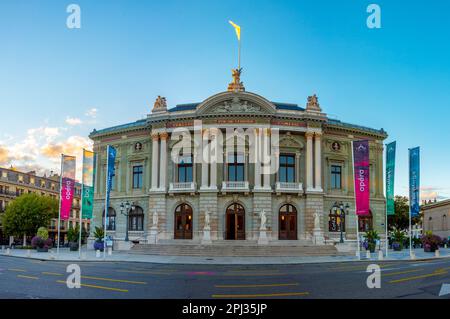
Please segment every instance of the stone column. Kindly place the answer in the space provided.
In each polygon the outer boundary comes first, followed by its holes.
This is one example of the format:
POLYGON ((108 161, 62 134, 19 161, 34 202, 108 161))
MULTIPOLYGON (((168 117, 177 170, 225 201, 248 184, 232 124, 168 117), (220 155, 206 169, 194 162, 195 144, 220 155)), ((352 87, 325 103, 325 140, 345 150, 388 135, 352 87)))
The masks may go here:
POLYGON ((164 132, 160 134, 161 141, 160 166, 160 184, 159 186, 160 190, 164 191, 166 190, 167 170, 167 143, 168 133, 164 132))
POLYGON ((295 158, 295 181, 296 183, 300 183, 300 153, 296 153, 295 158))
POLYGON ((260 129, 256 128, 255 131, 255 137, 254 144, 255 142, 254 149, 254 157, 255 161, 254 165, 255 173, 254 188, 256 189, 260 189, 261 187, 261 155, 260 140, 261 142, 260 135, 260 129))
POLYGON ((153 133, 152 136, 152 172, 151 189, 155 191, 158 187, 158 160, 159 156, 158 152, 159 148, 159 137, 158 133, 153 133))
POLYGON ((320 192, 324 191, 322 189, 322 173, 321 175, 322 169, 321 146, 321 139, 322 133, 317 133, 316 131, 315 136, 315 190, 320 192))
POLYGON ((222 156, 223 156, 221 147, 223 146, 219 144, 219 140, 218 142, 217 134, 213 134, 211 138, 211 146, 213 146, 214 144, 215 152, 214 156, 211 156, 212 152, 208 153, 211 159, 210 184, 210 188, 213 189, 217 189, 217 163, 222 156))
POLYGON ((312 132, 307 131, 305 134, 306 138, 306 189, 308 191, 312 191, 313 189, 313 137, 314 133, 312 132))
POLYGON ((201 185, 201 189, 207 189, 208 187, 208 170, 209 166, 208 159, 210 158, 208 145, 207 140, 208 142, 208 136, 207 132, 204 137, 202 133, 201 146, 201 164, 202 168, 201 185), (205 143, 204 138, 205 136, 206 138, 206 146, 205 143))
MULTIPOLYGON (((271 152, 270 134, 270 130, 271 129, 268 128, 264 129, 264 137, 263 141, 264 145, 264 154, 270 158, 271 152)), ((270 181, 270 173, 269 175, 270 169, 270 162, 264 164, 266 171, 265 173, 263 169, 263 177, 264 183, 263 188, 265 189, 269 189, 271 188, 270 181)))

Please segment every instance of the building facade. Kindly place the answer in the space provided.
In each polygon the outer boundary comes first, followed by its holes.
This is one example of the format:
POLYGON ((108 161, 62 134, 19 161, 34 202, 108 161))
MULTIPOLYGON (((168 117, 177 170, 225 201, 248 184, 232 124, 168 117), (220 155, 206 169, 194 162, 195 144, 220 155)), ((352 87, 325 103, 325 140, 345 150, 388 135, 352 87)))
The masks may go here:
POLYGON ((423 231, 432 231, 432 233, 441 237, 442 238, 450 238, 450 200, 444 200, 437 202, 430 202, 421 206, 421 210, 423 214, 423 231))
MULTIPOLYGON (((49 177, 43 176, 37 176, 35 172, 21 172, 13 168, 0 168, 0 214, 4 213, 8 205, 16 198, 24 194, 34 193, 43 196, 49 196, 56 199, 59 199, 60 176, 56 174, 51 173, 49 177)), ((61 242, 65 242, 66 238, 66 234, 68 229, 79 225, 80 204, 81 192, 81 186, 78 182, 75 187, 75 191, 71 214, 69 220, 61 222, 61 242)), ((57 238, 57 232, 58 218, 51 220, 50 225, 48 225, 49 235, 53 239, 57 238)), ((6 237, 2 230, 0 217, 0 239, 4 245, 10 242, 6 237)), ((83 227, 87 230, 90 230, 90 220, 82 220, 83 227)), ((22 240, 20 237, 16 240, 22 240)))
POLYGON ((124 238, 127 224, 130 238, 142 242, 149 242, 152 229, 157 229, 157 240, 172 242, 186 241, 202 242, 205 230, 209 230, 212 242, 226 240, 258 240, 263 219, 269 242, 285 240, 307 243, 318 243, 317 236, 322 237, 319 243, 339 240, 341 228, 346 239, 356 239, 356 219, 354 211, 354 197, 351 141, 366 139, 370 142, 370 164, 371 216, 359 219, 358 224, 362 232, 374 227, 381 235, 385 229, 385 200, 383 192, 383 142, 387 135, 385 131, 349 124, 329 118, 322 110, 315 95, 309 97, 305 107, 294 104, 272 102, 259 95, 245 91, 238 69, 233 71, 234 78, 227 91, 216 94, 199 103, 184 104, 168 109, 165 98, 158 97, 151 112, 146 119, 101 130, 95 130, 90 134, 97 157, 94 220, 96 227, 103 224, 105 194, 106 154, 107 144, 116 147, 117 153, 108 218, 108 233, 119 240, 124 238), (272 160, 270 164, 254 161, 254 155, 266 149, 272 160), (128 202, 133 206, 128 217, 121 213, 121 205, 128 202), (179 152, 179 144, 187 141, 192 151, 187 153, 179 152), (228 146, 232 142, 240 147, 228 146), (203 158, 215 158, 207 162, 203 158), (342 206, 347 214, 342 213, 342 206))

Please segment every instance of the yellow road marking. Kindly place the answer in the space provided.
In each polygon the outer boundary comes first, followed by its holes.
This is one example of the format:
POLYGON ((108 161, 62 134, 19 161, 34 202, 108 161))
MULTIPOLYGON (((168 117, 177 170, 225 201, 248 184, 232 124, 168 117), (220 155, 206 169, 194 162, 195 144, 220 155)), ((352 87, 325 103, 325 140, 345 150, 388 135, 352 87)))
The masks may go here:
MULTIPOLYGON (((83 287, 86 287, 99 289, 112 291, 123 292, 128 292, 128 290, 124 289, 120 289, 116 288, 108 287, 94 285, 84 284, 79 284, 83 287)), ((63 281, 59 280, 56 282, 66 284, 66 281, 63 281)))
POLYGON ((42 272, 42 274, 46 275, 59 276, 63 276, 63 274, 51 272, 42 272))
POLYGON ((425 269, 412 269, 414 270, 402 271, 390 273, 382 273, 382 275, 383 277, 388 276, 398 275, 403 274, 415 272, 422 271, 425 269))
POLYGON ((248 288, 267 287, 278 287, 293 286, 297 286, 300 284, 296 283, 288 283, 284 284, 258 284, 240 285, 215 285, 216 288, 248 288))
POLYGON ((81 278, 97 280, 104 281, 117 282, 135 284, 144 284, 142 285, 148 284, 145 282, 137 281, 133 281, 117 279, 104 278, 100 277, 86 276, 81 276, 81 278))
POLYGON ((169 275, 172 273, 164 272, 160 272, 144 271, 140 271, 124 270, 115 270, 118 272, 130 273, 143 274, 154 274, 165 275, 169 275))
MULTIPOLYGON (((330 268, 332 270, 340 270, 344 271, 349 270, 357 270, 362 269, 360 270, 366 269, 368 265, 370 265, 369 263, 365 265, 359 265, 342 267, 330 268)), ((379 265, 381 269, 382 268, 389 267, 389 266, 393 266, 401 264, 402 263, 394 263, 390 264, 383 264, 379 265)))
POLYGON ((12 268, 7 270, 10 270, 8 271, 22 272, 26 272, 26 270, 22 269, 12 268))
POLYGON ((270 271, 275 272, 279 272, 279 270, 277 269, 270 269, 272 270, 266 269, 257 269, 253 270, 230 270, 226 272, 229 273, 252 273, 265 272, 270 271))
POLYGON ((281 273, 257 273, 259 274, 251 273, 246 274, 240 273, 234 273, 236 274, 230 273, 225 273, 221 275, 224 276, 284 276, 287 274, 281 273))
POLYGON ((425 278, 436 276, 439 276, 447 274, 447 272, 442 269, 439 269, 434 272, 429 274, 420 275, 416 276, 403 278, 395 280, 390 281, 389 283, 396 283, 408 281, 425 278))
POLYGON ((32 276, 17 275, 17 277, 29 279, 37 280, 40 278, 32 276))
POLYGON ((309 292, 300 292, 296 293, 295 292, 291 293, 283 293, 263 294, 240 294, 220 295, 212 295, 212 298, 251 298, 270 297, 278 297, 299 296, 304 296, 309 295, 309 292))

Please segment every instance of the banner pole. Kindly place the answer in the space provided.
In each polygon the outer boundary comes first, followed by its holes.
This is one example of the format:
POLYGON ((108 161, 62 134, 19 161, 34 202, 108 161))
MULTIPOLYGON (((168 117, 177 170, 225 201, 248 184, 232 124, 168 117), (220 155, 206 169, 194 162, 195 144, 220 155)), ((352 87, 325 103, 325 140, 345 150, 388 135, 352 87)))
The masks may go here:
POLYGON ((352 161, 352 171, 353 177, 354 197, 355 212, 356 226, 356 256, 360 261, 360 249, 359 230, 359 220, 356 209, 356 195, 355 178, 354 159, 354 152, 353 141, 351 141, 352 161))
POLYGON ((385 209, 385 243, 386 249, 385 247, 386 253, 385 251, 386 257, 388 257, 389 242, 388 237, 388 206, 387 208, 388 202, 388 196, 387 191, 388 193, 387 185, 387 181, 388 175, 387 177, 388 167, 388 147, 386 147, 386 164, 385 171, 386 169, 385 176, 386 180, 385 187, 386 200, 385 209))
POLYGON ((105 200, 105 204, 104 223, 104 233, 103 252, 103 259, 106 259, 106 230, 107 216, 109 207, 108 202, 108 191, 110 186, 109 183, 109 157, 110 147, 108 144, 107 149, 107 153, 106 172, 106 185, 105 200))
POLYGON ((57 236, 57 256, 59 255, 60 231, 61 213, 62 192, 62 185, 63 165, 64 154, 61 154, 61 161, 60 180, 60 187, 59 191, 60 195, 59 202, 58 221, 58 226, 57 224, 58 229, 57 236))
POLYGON ((83 174, 85 159, 85 149, 83 148, 82 167, 82 178, 80 202, 79 221, 79 259, 81 259, 81 255, 82 237, 82 218, 83 208, 84 188, 84 174, 83 174))
POLYGON ((411 210, 412 199, 411 184, 411 149, 409 149, 408 159, 409 167, 409 198, 409 223, 409 241, 410 259, 414 258, 413 257, 412 246, 412 229, 411 215, 412 217, 411 210))

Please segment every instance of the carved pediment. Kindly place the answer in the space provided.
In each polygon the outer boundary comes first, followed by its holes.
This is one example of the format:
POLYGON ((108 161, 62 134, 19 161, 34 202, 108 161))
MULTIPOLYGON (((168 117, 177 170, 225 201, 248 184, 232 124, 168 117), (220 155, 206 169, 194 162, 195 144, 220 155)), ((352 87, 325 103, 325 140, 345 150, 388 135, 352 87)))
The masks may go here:
POLYGON ((221 104, 220 105, 216 105, 212 111, 212 113, 256 113, 261 112, 261 107, 253 104, 247 101, 241 100, 236 96, 230 101, 225 101, 221 104))

